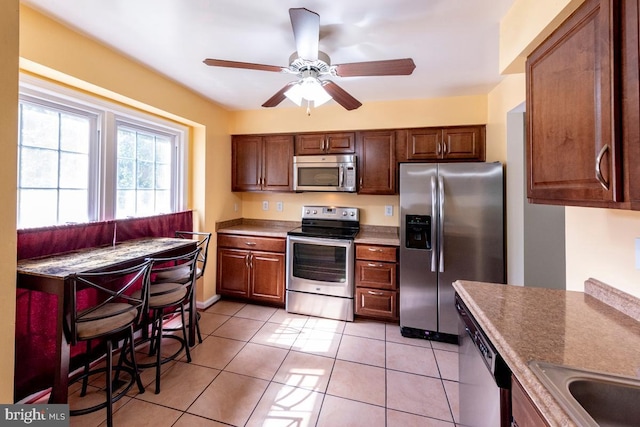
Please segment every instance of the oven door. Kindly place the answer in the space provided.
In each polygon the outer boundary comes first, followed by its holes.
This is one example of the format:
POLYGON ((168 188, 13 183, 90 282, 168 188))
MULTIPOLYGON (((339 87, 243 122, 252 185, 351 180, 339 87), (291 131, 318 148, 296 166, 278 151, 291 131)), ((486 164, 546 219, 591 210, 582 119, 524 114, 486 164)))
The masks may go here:
POLYGON ((287 243, 286 267, 287 271, 287 290, 349 298, 354 298, 354 259, 355 253, 353 240, 347 239, 337 239, 297 236, 287 236, 287 243))

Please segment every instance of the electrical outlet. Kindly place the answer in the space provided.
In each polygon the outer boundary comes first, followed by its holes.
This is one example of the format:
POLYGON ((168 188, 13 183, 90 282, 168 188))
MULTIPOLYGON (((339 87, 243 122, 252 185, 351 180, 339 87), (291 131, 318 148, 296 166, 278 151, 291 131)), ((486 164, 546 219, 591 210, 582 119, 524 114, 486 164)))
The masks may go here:
POLYGON ((282 201, 278 201, 276 204, 276 211, 281 212, 283 211, 283 203, 282 201))
POLYGON ((236 203, 234 203, 234 212, 238 212, 238 204, 236 203))
POLYGON ((269 202, 267 201, 263 201, 262 204, 262 210, 267 211, 269 210, 269 202))
POLYGON ((385 208, 385 216, 393 216, 393 206, 391 205, 386 205, 385 208))

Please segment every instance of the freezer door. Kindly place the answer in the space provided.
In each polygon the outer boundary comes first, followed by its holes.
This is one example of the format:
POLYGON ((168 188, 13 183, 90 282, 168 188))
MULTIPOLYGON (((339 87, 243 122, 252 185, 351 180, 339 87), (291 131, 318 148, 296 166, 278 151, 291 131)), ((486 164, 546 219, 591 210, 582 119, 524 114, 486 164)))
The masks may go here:
POLYGON ((437 269, 437 244, 435 239, 437 218, 437 204, 435 188, 437 181, 437 166, 433 164, 400 164, 400 253, 399 257, 400 265, 400 326, 428 331, 436 331, 438 322, 437 269), (420 224, 424 225, 425 221, 427 217, 431 229, 429 233, 421 231, 421 236, 416 235, 412 236, 412 223, 414 228, 414 234, 418 233, 420 224), (430 244, 419 245, 421 239, 428 235, 431 240, 430 244))
POLYGON ((438 191, 441 202, 439 224, 439 289, 438 296, 440 308, 439 312, 438 331, 451 334, 458 334, 458 318, 454 302, 454 290, 451 284, 456 280, 469 280, 501 283, 505 283, 504 244, 503 169, 500 163, 455 163, 450 164, 439 164, 438 191))

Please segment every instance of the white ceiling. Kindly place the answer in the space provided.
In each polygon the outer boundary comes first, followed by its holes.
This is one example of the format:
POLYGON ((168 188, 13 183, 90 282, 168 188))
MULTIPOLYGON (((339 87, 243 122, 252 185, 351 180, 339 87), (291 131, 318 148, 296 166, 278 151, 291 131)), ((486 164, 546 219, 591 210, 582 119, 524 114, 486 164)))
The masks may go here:
MULTIPOLYGON (((201 63, 205 57, 288 67, 288 59, 295 49, 288 8, 304 7, 319 14, 321 27, 320 49, 329 55, 333 64, 412 57, 417 67, 411 76, 357 77, 333 77, 333 81, 362 102, 486 94, 499 82, 498 55, 499 22, 515 0, 347 0, 341 1, 293 0, 21 0, 26 4, 78 31, 96 39, 231 110, 260 109, 262 103, 295 77, 284 73, 209 67, 201 63)), ((296 107, 288 99, 275 108, 296 107)))

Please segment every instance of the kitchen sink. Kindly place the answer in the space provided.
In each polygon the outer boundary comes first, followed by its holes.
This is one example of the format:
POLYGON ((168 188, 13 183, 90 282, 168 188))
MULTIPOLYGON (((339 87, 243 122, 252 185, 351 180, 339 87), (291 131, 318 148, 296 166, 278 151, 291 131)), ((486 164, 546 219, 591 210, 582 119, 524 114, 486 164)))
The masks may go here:
POLYGON ((633 426, 638 426, 640 418, 640 379, 617 376, 536 361, 532 361, 528 365, 574 421, 581 426, 616 426, 620 427, 633 426))

